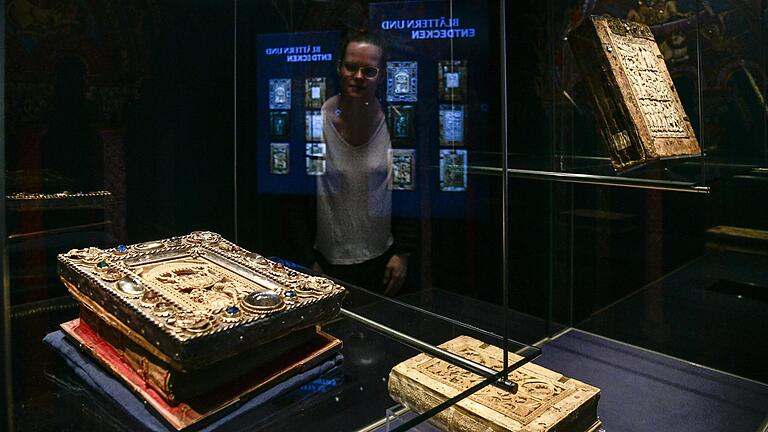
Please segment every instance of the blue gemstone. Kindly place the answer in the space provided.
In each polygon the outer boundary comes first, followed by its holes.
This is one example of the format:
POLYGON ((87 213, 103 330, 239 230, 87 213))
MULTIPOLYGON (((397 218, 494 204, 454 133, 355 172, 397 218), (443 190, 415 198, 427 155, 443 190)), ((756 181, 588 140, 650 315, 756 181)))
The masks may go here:
POLYGON ((116 247, 115 246, 115 250, 120 253, 127 252, 128 248, 126 245, 120 245, 116 247))
POLYGON ((239 308, 233 306, 226 309, 226 312, 231 315, 235 315, 239 313, 240 312, 239 308))
POLYGON ((284 295, 286 298, 293 298, 297 296, 296 292, 292 290, 289 290, 285 292, 284 295))

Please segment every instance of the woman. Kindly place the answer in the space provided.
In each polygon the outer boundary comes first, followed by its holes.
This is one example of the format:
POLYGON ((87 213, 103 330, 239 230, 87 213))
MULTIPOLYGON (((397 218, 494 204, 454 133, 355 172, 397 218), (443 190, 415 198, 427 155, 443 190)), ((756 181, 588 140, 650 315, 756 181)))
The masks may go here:
POLYGON ((376 35, 366 31, 349 34, 342 46, 341 59, 337 68, 340 79, 341 93, 327 100, 323 106, 323 132, 326 143, 326 173, 317 179, 317 229, 315 241, 316 259, 312 268, 351 283, 392 296, 399 292, 406 277, 409 253, 407 246, 393 237, 391 220, 392 196, 389 188, 391 173, 390 155, 391 143, 382 108, 376 97, 376 89, 384 78, 385 51, 383 41, 376 35))

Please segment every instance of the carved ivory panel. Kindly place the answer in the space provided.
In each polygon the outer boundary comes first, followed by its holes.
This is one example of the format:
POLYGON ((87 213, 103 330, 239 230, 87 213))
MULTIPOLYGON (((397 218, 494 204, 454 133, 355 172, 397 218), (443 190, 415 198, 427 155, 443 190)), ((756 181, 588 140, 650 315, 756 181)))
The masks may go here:
MULTIPOLYGON (((510 372, 509 379, 518 384, 518 391, 514 394, 492 386, 485 387, 435 417, 432 422, 448 431, 498 430, 503 431, 549 431, 571 423, 571 430, 589 430, 599 423, 596 412, 599 389, 530 363, 510 372)), ((482 381, 482 377, 441 360, 421 354, 394 367, 390 375, 389 387, 390 395, 396 400, 415 411, 422 412, 482 381)), ((442 345, 444 349, 496 370, 500 370, 503 363, 503 353, 501 349, 466 336, 460 336, 442 345)), ((509 364, 521 360, 520 356, 509 353, 509 364)))
POLYGON ((652 159, 701 155, 701 151, 689 118, 686 113, 652 32, 648 26, 607 16, 591 16, 567 36, 576 62, 593 101, 594 112, 600 134, 608 147, 613 167, 618 171, 640 164, 652 159))

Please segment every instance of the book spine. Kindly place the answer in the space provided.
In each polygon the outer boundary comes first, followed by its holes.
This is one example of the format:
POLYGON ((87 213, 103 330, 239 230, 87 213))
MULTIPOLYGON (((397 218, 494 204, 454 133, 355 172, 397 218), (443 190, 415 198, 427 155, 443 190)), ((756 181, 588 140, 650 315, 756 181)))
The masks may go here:
POLYGON ((631 121, 629 113, 625 105, 617 77, 613 73, 603 43, 597 28, 599 24, 590 18, 567 36, 576 63, 588 88, 591 95, 596 115, 600 134, 608 149, 613 167, 617 170, 622 170, 644 162, 646 157, 641 140, 631 121))
POLYGON ((81 307, 81 320, 110 344, 124 361, 135 371, 140 375, 147 385, 151 387, 164 397, 167 401, 172 402, 176 400, 173 389, 173 376, 169 367, 149 358, 148 354, 139 348, 126 336, 107 324, 104 320, 89 309, 81 307))

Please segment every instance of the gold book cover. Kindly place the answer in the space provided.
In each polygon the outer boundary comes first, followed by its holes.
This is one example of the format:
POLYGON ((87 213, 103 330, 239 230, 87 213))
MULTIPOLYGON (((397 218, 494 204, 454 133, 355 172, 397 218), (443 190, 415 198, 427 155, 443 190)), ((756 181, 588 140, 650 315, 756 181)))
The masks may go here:
POLYGON ((118 328, 136 343, 177 370, 187 372, 205 367, 304 328, 311 327, 337 316, 346 289, 328 279, 304 274, 235 245, 215 233, 199 231, 189 235, 131 245, 121 245, 111 249, 87 248, 73 250, 58 256, 60 277, 71 293, 83 305, 98 305, 109 317, 113 327, 118 328))
POLYGON ((603 141, 607 144, 614 169, 620 171, 653 159, 701 155, 701 150, 688 116, 685 111, 653 34, 648 26, 607 16, 591 16, 567 36, 576 62, 580 69, 592 96, 598 125, 603 141))
MULTIPOLYGON (((510 373, 509 379, 518 385, 518 392, 511 393, 493 386, 487 386, 434 416, 430 421, 443 430, 451 432, 492 431, 535 432, 581 432, 597 430, 601 424, 597 416, 597 408, 600 392, 597 388, 534 364, 528 363, 510 373)), ((485 378, 425 354, 420 354, 395 366, 390 373, 388 387, 391 397, 415 412, 422 413, 478 383, 485 378)), ((503 350, 467 336, 460 336, 441 345, 441 348, 496 370, 501 370, 503 362, 503 350)), ((523 358, 509 352, 509 365, 523 358)))

